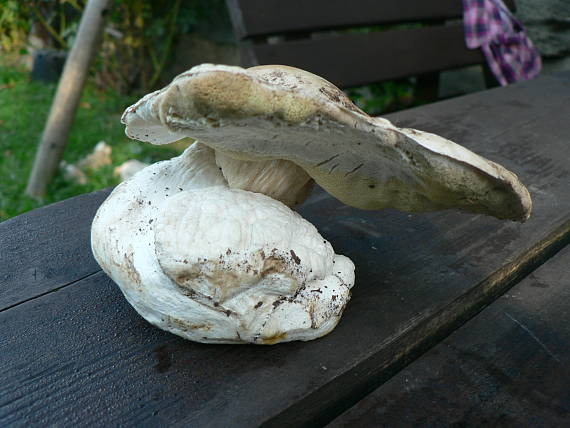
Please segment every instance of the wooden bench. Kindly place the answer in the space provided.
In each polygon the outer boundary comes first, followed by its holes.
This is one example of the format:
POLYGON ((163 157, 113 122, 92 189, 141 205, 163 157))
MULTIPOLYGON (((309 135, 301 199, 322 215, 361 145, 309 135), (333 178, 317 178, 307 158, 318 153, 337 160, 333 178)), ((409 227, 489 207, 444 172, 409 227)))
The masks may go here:
MULTIPOLYGON (((268 64, 284 64, 298 67, 322 76, 342 89, 410 76, 419 76, 419 84, 422 98, 436 99, 437 94, 438 71, 482 64, 488 86, 496 86, 496 80, 490 74, 481 51, 468 49, 465 45, 462 18, 462 3, 458 0, 354 0, 350 2, 343 0, 227 0, 236 35, 243 47, 243 65, 248 66, 268 64), (372 27, 373 31, 367 32, 357 31, 363 27, 372 27)), ((514 11, 514 0, 506 0, 506 4, 514 11)))
MULTIPOLYGON (((518 283, 523 290, 530 285, 521 281, 541 265, 551 273, 544 279, 537 270, 538 281, 550 287, 537 289, 555 301, 497 309, 508 313, 497 326, 493 321, 477 321, 475 331, 463 343, 479 338, 490 350, 522 342, 500 342, 511 333, 526 340, 520 349, 527 355, 537 353, 537 364, 555 358, 545 366, 521 365, 520 376, 565 379, 568 365, 567 328, 555 321, 567 317, 566 294, 550 279, 567 274, 568 263, 548 259, 570 242, 569 155, 570 130, 567 124, 567 107, 570 103, 570 73, 562 73, 403 111, 388 117, 398 124, 440 133, 515 171, 528 186, 535 205, 530 221, 521 225, 480 216, 450 212, 410 215, 394 211, 364 212, 343 205, 325 193, 315 192, 299 211, 314 224, 339 253, 351 257, 357 267, 353 297, 340 324, 330 335, 310 343, 296 342, 269 347, 257 346, 205 345, 190 342, 150 326, 130 307, 115 284, 103 273, 90 255, 89 228, 96 209, 109 193, 101 191, 64 201, 0 223, 0 426, 190 426, 194 427, 321 426, 330 422, 361 401, 371 410, 379 387, 413 361, 409 369, 458 365, 465 354, 443 353, 450 341, 439 342, 518 283), (548 311, 547 326, 533 325, 529 311, 548 311), (424 352, 439 349, 440 360, 424 352), (533 333, 543 345, 533 343, 533 333)), ((493 381, 500 387, 511 385, 520 397, 531 396, 549 403, 531 381, 515 384, 497 374, 493 381)), ((419 397, 399 391, 402 406, 390 405, 385 414, 406 408, 405 400, 419 397)), ((408 372, 401 372, 387 392, 403 387, 408 372)), ((428 392, 440 381, 435 377, 417 381, 428 392)), ((485 390, 473 388, 475 405, 484 406, 485 390)), ((557 402, 552 407, 560 420, 568 410, 557 402)), ((469 323, 458 333, 463 338, 469 323)), ((444 410, 430 409, 439 417, 444 410)), ((458 382, 452 371, 449 382, 458 382)), ((422 411, 430 411, 423 400, 422 411)))

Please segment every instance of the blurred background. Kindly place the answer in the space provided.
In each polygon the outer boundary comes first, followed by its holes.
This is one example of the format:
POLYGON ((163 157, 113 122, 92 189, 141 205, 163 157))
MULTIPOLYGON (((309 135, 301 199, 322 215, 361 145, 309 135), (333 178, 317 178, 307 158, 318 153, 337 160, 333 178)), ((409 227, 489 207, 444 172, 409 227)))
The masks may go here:
MULTIPOLYGON (((175 156, 192 142, 183 141, 167 146, 153 146, 127 139, 119 118, 124 109, 145 94, 163 86, 179 73, 200 63, 243 64, 225 0, 115 0, 105 23, 100 44, 92 64, 60 168, 45 197, 39 200, 26 196, 25 189, 41 135, 66 56, 76 37, 79 22, 87 0, 0 0, 0 221, 45 204, 117 184, 122 179, 146 164, 175 156)), ((542 55, 544 74, 570 68, 570 0, 518 0, 516 16, 525 24, 528 34, 542 55)), ((417 105, 423 102, 416 92, 416 79, 406 78, 345 90, 355 103, 373 116, 417 105)), ((440 73, 438 98, 446 98, 484 89, 485 83, 479 66, 440 73)), ((363 27, 344 31, 383 31, 383 27, 363 27)))

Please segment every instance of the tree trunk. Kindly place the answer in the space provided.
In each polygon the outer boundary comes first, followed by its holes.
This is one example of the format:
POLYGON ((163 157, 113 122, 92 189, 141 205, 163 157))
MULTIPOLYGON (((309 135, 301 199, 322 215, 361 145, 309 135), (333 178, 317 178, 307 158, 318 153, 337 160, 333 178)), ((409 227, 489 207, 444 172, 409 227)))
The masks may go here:
POLYGON ((68 139, 69 132, 72 125, 87 75, 90 62, 93 57, 110 0, 89 0, 82 16, 76 38, 64 67, 38 149, 27 188, 26 193, 34 197, 43 197, 51 180, 56 172, 68 139))

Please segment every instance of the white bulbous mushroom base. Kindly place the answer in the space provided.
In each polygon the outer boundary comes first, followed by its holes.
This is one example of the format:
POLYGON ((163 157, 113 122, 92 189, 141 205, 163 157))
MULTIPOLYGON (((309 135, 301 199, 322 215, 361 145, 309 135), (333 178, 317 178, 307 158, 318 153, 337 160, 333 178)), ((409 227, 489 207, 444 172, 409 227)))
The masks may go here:
POLYGON ((314 226, 282 203, 262 194, 230 188, 216 164, 213 150, 196 142, 179 157, 149 166, 117 187, 97 212, 92 228, 92 248, 96 259, 103 269, 119 286, 130 304, 150 323, 190 340, 207 343, 245 343, 268 344, 297 340, 311 340, 327 334, 336 326, 350 297, 350 289, 354 283, 354 265, 348 258, 335 254, 330 244, 322 238, 314 226))

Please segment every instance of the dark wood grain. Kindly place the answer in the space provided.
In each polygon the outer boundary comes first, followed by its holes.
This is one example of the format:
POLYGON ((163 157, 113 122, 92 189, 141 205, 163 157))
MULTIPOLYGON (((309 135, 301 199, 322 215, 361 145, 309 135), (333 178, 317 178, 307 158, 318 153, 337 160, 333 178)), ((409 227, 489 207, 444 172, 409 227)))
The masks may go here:
MULTIPOLYGON (((389 24, 412 21, 422 21, 461 18, 462 14, 462 5, 460 1, 452 0, 432 0, 428 1, 414 0, 353 0, 349 2, 345 0, 291 0, 287 1, 277 0, 228 0, 227 2, 235 29, 239 38, 271 34, 315 30, 332 28, 366 26, 376 24, 389 24)), ((508 7, 514 8, 514 0, 507 0, 508 7)))
POLYGON ((453 426, 475 427, 494 426, 523 427, 527 426, 554 427, 570 426, 570 246, 562 251, 453 334, 330 424, 329 428, 396 426, 400 427, 453 426))
POLYGON ((1 312, 0 327, 4 333, 0 338, 0 424, 147 426, 168 425, 193 426, 305 426, 324 424, 348 409, 400 369, 520 280, 570 241, 570 201, 566 194, 570 180, 569 144, 570 138, 566 109, 570 102, 570 73, 566 73, 422 107, 390 116, 400 124, 422 128, 452 138, 515 171, 529 187, 535 201, 532 219, 521 225, 484 217, 451 212, 411 215, 393 211, 363 212, 342 205, 319 191, 301 208, 302 215, 315 224, 337 252, 351 257, 357 267, 353 297, 339 326, 327 337, 308 343, 290 343, 271 347, 202 345, 185 341, 148 325, 130 308, 119 291, 102 272, 1 312))
POLYGON ((474 50, 466 48, 463 36, 463 28, 461 24, 454 25, 368 33, 353 33, 318 39, 297 40, 275 44, 252 45, 248 47, 246 57, 251 62, 246 65, 285 64, 307 70, 323 77, 340 87, 349 87, 425 73, 484 63, 484 58, 480 50, 474 50))
POLYGON ((111 190, 103 190, 86 195, 83 195, 39 209, 0 223, 0 311, 26 300, 53 290, 94 273, 100 269, 92 256, 90 248, 85 244, 89 242, 91 221, 97 209, 111 190))
MULTIPOLYGON (((285 64, 302 68, 324 77, 342 88, 364 85, 403 77, 416 76, 425 83, 424 77, 429 76, 436 80, 439 71, 477 64, 482 64, 487 76, 489 71, 481 51, 466 49, 461 21, 463 10, 461 1, 452 0, 405 0, 396 2, 389 0, 357 0, 349 2, 338 0, 293 0, 284 2, 280 0, 226 0, 237 38, 242 42, 242 65, 249 66, 272 64, 285 64), (420 23, 424 28, 383 28, 379 31, 378 25, 385 26, 398 23, 420 23), (343 31, 349 27, 357 28, 363 26, 377 26, 366 32, 343 31), (459 20, 459 23, 447 25, 449 20, 459 20)), ((437 84, 427 87, 419 85, 420 98, 425 100, 427 94, 437 94, 437 84)), ((510 9, 515 10, 514 0, 509 0, 505 2, 510 9)), ((496 84, 494 77, 490 82, 492 87, 496 84)), ((428 99, 436 100, 437 96, 428 99)))

